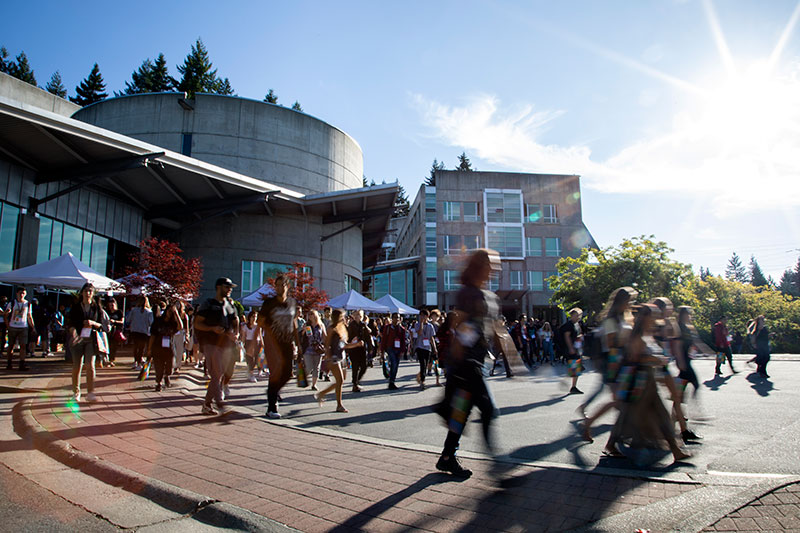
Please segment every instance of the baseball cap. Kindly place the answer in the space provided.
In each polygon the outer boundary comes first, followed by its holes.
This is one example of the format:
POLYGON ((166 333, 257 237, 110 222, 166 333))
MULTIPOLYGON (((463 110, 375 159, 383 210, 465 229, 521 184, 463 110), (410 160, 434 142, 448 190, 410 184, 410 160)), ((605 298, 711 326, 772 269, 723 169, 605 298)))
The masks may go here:
POLYGON ((216 280, 215 286, 226 285, 233 287, 237 287, 237 285, 233 283, 231 279, 226 277, 221 277, 216 280))

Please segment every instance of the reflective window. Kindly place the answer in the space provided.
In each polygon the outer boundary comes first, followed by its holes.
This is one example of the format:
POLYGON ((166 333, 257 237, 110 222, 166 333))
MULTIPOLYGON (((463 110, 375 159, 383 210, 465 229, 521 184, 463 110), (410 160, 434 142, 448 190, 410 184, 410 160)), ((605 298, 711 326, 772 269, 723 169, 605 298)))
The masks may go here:
POLYGON ((456 255, 462 253, 462 237, 459 235, 444 235, 443 241, 444 243, 444 255, 456 255))
POLYGON ((498 251, 501 257, 522 257, 522 226, 509 227, 499 226, 491 226, 486 229, 488 238, 487 247, 498 251))
POLYGON ((405 271, 401 270, 399 271, 391 272, 390 279, 391 295, 395 298, 401 301, 404 301, 406 292, 405 285, 405 271))
POLYGON ((544 289, 543 278, 543 272, 539 271, 527 271, 527 281, 528 289, 532 291, 541 291, 544 289))
POLYGON ((377 299, 382 297, 389 293, 389 273, 382 273, 374 276, 374 280, 373 285, 374 286, 373 293, 374 298, 377 299))
POLYGON ((560 238, 546 238, 545 241, 546 257, 560 257, 561 253, 560 238))
POLYGON ((539 204, 526 204, 526 222, 532 223, 536 223, 542 221, 542 211, 539 204))
POLYGON ((462 202, 463 214, 463 220, 466 222, 480 222, 480 217, 479 202, 462 202))
POLYGON ((18 221, 20 213, 19 208, 2 202, 0 216, 0 271, 4 272, 13 270, 18 221))
POLYGON ((443 202, 444 210, 443 219, 446 221, 460 221, 461 217, 461 203, 457 202, 443 202))
POLYGON ((460 282, 460 272, 453 270, 444 270, 444 291, 452 291, 457 290, 461 287, 460 282))
POLYGON ((557 206, 553 204, 544 204, 543 207, 543 222, 546 223, 553 224, 558 223, 557 206))
POLYGON ((480 247, 479 242, 479 237, 476 235, 468 235, 463 237, 464 249, 467 251, 476 249, 480 247))
POLYGON ((50 244, 52 233, 52 220, 46 217, 40 217, 39 233, 37 255, 37 263, 44 262, 49 260, 50 252, 50 244))
POLYGON ((106 273, 108 261, 108 239, 105 238, 98 235, 92 235, 91 239, 92 239, 90 264, 89 266, 94 270, 102 274, 106 273))
POLYGON ((542 257, 542 241, 540 237, 526 237, 526 256, 533 257, 542 257))
POLYGON ((426 255, 432 257, 436 257, 436 228, 426 228, 425 234, 426 236, 426 255))
POLYGON ((522 290, 523 288, 522 271, 510 271, 509 273, 510 285, 511 290, 522 290))
POLYGON ((63 227, 64 226, 61 222, 53 221, 52 230, 52 235, 50 253, 50 259, 58 257, 61 255, 61 247, 63 227))

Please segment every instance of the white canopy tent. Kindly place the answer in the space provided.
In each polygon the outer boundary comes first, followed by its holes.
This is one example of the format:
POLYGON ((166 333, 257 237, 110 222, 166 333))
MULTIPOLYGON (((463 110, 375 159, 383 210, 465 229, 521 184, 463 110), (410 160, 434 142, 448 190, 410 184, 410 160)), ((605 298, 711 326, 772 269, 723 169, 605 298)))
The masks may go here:
POLYGON ((74 257, 71 253, 67 253, 49 261, 0 274, 0 282, 21 285, 42 285, 50 289, 79 290, 85 283, 90 282, 100 291, 119 291, 124 290, 120 284, 114 280, 100 274, 74 257))
POLYGON ((264 298, 275 296, 275 290, 269 283, 265 283, 255 291, 244 297, 240 300, 243 306, 250 307, 259 307, 262 305, 264 298))
POLYGON ((367 312, 390 313, 389 307, 375 302, 365 297, 354 290, 349 291, 330 300, 325 305, 329 306, 334 309, 338 308, 342 308, 346 310, 356 310, 360 309, 367 312))
POLYGON ((376 303, 383 305, 389 308, 390 312, 394 313, 396 312, 402 315, 418 315, 420 311, 407 305, 388 294, 376 300, 376 303))

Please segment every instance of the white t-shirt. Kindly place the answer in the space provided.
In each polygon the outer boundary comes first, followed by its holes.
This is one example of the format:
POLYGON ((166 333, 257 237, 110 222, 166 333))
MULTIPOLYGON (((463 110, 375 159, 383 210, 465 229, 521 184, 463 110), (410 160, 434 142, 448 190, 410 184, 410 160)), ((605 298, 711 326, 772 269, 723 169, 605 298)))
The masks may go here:
POLYGON ((30 312, 30 303, 24 299, 22 302, 15 300, 11 305, 11 312, 9 326, 15 328, 28 328, 28 315, 30 312))
POLYGON ((252 328, 249 326, 245 324, 245 339, 246 341, 250 341, 255 339, 255 333, 257 326, 253 326, 252 328))

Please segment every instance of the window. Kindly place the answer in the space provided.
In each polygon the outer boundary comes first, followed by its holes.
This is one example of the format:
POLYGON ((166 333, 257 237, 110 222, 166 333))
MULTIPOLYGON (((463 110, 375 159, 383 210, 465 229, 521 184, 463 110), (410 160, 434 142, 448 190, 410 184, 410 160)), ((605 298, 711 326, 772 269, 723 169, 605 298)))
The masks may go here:
POLYGON ((539 204, 526 204, 526 222, 532 223, 536 223, 541 221, 542 217, 542 211, 539 204))
POLYGON ((406 296, 403 302, 413 306, 415 303, 414 293, 415 277, 415 269, 405 269, 406 277, 406 296))
POLYGON ((4 272, 12 270, 14 260, 18 221, 20 212, 20 208, 4 203, 0 203, 1 210, 0 215, 0 271, 4 272))
POLYGON ((522 275, 522 271, 509 271, 510 283, 510 288, 513 290, 522 290, 523 288, 522 275))
POLYGON ((526 256, 531 257, 542 257, 542 242, 540 237, 526 237, 526 256))
POLYGON ((500 285, 500 281, 499 274, 493 273, 490 277, 488 284, 489 288, 489 290, 494 291, 500 290, 499 289, 500 285))
POLYGON ((458 202, 444 202, 444 221, 460 221, 461 217, 461 204, 458 202))
MULTIPOLYGON (((242 297, 258 289, 270 278, 275 278, 277 274, 285 272, 290 269, 290 265, 286 264, 255 261, 245 261, 242 261, 242 281, 241 285, 242 297)), ((310 272, 310 267, 306 267, 306 271, 310 272)))
POLYGON ((436 277, 426 277, 426 292, 431 293, 436 293, 437 291, 437 282, 436 277))
POLYGON ((527 279, 528 289, 531 291, 541 291, 544 289, 543 280, 543 272, 539 271, 527 271, 527 279))
POLYGON ((390 274, 390 292, 393 297, 403 302, 406 295, 405 284, 405 271, 399 270, 400 271, 395 271, 390 274))
POLYGON ((480 247, 479 242, 479 237, 476 235, 468 235, 463 237, 464 249, 468 251, 477 249, 480 247))
MULTIPOLYGON (((39 230, 37 250, 37 263, 53 259, 70 251, 79 260, 101 274, 106 274, 108 259, 109 239, 54 220, 44 216, 40 216, 39 230)), ((5 214, 3 223, 5 227, 5 214)))
POLYGON ((344 281, 345 291, 355 290, 359 293, 361 290, 361 281, 357 278, 348 274, 345 274, 344 281))
POLYGON ((108 239, 105 238, 98 235, 92 235, 91 256, 89 267, 102 274, 105 273, 108 262, 108 239))
POLYGON ((435 257, 437 253, 436 248, 436 227, 426 227, 425 231, 426 241, 426 255, 430 257, 435 257))
POLYGON ((545 238, 545 253, 547 257, 560 257, 561 253, 560 238, 545 238))
POLYGON ((462 253, 462 237, 458 235, 445 235, 443 241, 444 239, 444 255, 454 255, 462 253))
POLYGON ((444 291, 452 291, 457 290, 461 287, 460 282, 460 272, 453 270, 444 270, 444 291))
POLYGON ((487 210, 487 222, 504 223, 521 223, 521 207, 520 203, 521 197, 521 193, 517 192, 486 192, 487 210))
POLYGON ((192 140, 192 133, 182 133, 182 141, 181 154, 187 156, 191 156, 192 140))
POLYGON ((389 293, 389 273, 383 273, 381 274, 377 274, 374 276, 373 287, 373 298, 377 299, 382 297, 389 293))
POLYGON ((501 257, 522 257, 522 226, 513 227, 499 226, 489 226, 487 229, 487 237, 488 235, 487 246, 490 248, 498 251, 501 257))
POLYGON ((552 204, 543 204, 543 223, 554 224, 558 223, 557 210, 556 205, 552 204))
POLYGON ((480 222, 480 215, 479 206, 478 202, 462 202, 463 214, 463 220, 466 222, 480 222))

